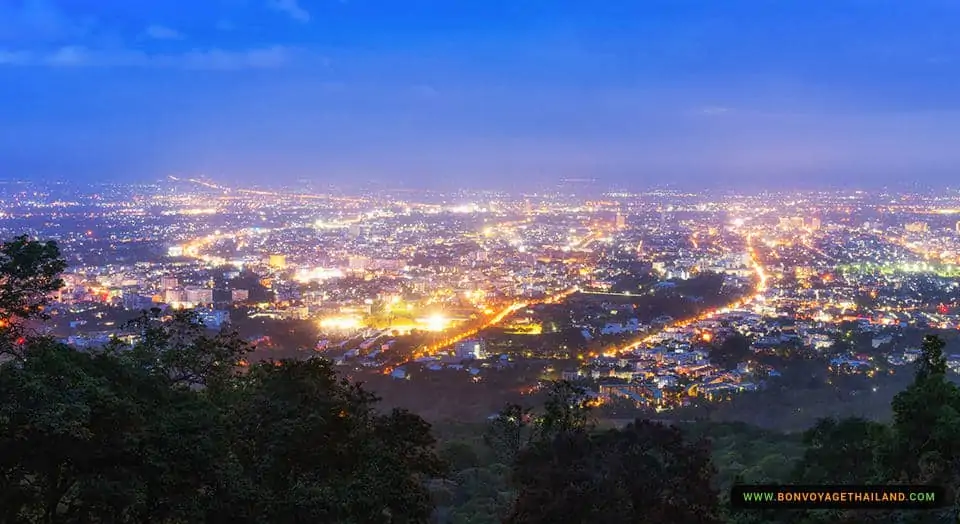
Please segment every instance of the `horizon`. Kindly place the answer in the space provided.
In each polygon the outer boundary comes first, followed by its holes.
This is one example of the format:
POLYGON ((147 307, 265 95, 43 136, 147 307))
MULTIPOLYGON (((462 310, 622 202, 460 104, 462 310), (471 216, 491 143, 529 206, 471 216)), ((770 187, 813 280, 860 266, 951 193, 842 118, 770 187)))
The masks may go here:
MULTIPOLYGON (((551 185, 537 189, 514 187, 474 186, 437 186, 393 184, 375 188, 376 192, 415 192, 446 194, 461 192, 476 193, 502 193, 507 196, 562 195, 587 198, 598 195, 607 196, 640 196, 661 192, 680 192, 694 194, 714 193, 726 196, 743 196, 769 194, 854 193, 863 193, 874 196, 888 192, 921 196, 934 192, 960 192, 960 185, 945 183, 920 183, 910 180, 878 186, 843 184, 810 184, 803 186, 763 186, 752 184, 748 187, 738 187, 734 184, 721 185, 633 184, 595 180, 591 182, 579 181, 555 180, 551 185)), ((0 185, 29 184, 41 186, 62 186, 77 189, 110 186, 114 187, 161 186, 165 184, 179 184, 183 187, 195 186, 201 188, 195 181, 200 181, 217 185, 219 190, 226 191, 266 189, 273 190, 289 190, 294 194, 310 191, 321 193, 363 193, 371 190, 375 182, 368 181, 346 182, 330 182, 304 180, 225 184, 225 178, 201 177, 171 180, 172 175, 134 181, 110 180, 88 181, 90 180, 9 178, 0 177, 0 185)))

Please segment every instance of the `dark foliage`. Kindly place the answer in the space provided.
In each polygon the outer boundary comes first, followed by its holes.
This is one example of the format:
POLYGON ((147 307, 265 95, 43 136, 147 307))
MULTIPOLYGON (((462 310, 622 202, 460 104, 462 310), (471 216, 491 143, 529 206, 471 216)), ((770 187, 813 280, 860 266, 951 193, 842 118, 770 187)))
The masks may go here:
MULTIPOLYGON (((377 398, 356 385, 338 378, 327 360, 265 362, 246 367, 243 359, 250 349, 233 333, 207 334, 190 313, 163 320, 154 311, 133 322, 140 339, 130 346, 116 341, 99 350, 79 351, 46 338, 30 336, 14 343, 5 331, 3 342, 20 350, 0 365, 0 522, 35 523, 337 522, 342 523, 427 523, 433 507, 426 481, 442 473, 429 426, 416 415, 398 410, 385 415, 375 411, 377 398)), ((36 244, 21 238, 4 246, 0 296, 7 318, 36 318, 46 294, 59 288, 56 246, 36 244)))

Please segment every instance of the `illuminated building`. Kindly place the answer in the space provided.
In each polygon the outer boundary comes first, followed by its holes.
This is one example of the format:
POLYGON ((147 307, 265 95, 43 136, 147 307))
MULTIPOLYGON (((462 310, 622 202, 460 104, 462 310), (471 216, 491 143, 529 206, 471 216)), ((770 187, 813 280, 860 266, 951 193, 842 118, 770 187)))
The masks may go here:
POLYGON ((800 229, 804 227, 804 221, 803 217, 780 217, 779 220, 778 225, 780 229, 787 230, 800 229))
POLYGON ((622 229, 622 228, 626 227, 626 218, 622 213, 618 212, 616 216, 616 219, 615 224, 618 229, 622 229))
POLYGON ((458 342, 455 346, 455 353, 458 358, 466 360, 467 359, 477 359, 477 360, 486 358, 485 345, 482 340, 471 339, 458 342))
POLYGON ((915 222, 907 223, 904 228, 907 232, 918 233, 923 233, 928 231, 928 224, 924 222, 919 222, 915 222))
POLYGON ((183 290, 177 289, 166 289, 164 295, 164 302, 171 304, 180 303, 184 301, 184 295, 183 290))
POLYGON ((160 286, 163 291, 175 289, 179 287, 179 282, 177 278, 171 277, 162 277, 160 281, 160 286))
POLYGON ((285 255, 278 254, 274 254, 269 256, 269 266, 272 268, 281 270, 286 268, 286 259, 285 255))
POLYGON ((204 308, 199 308, 197 311, 200 322, 202 322, 205 327, 215 329, 219 328, 224 324, 230 322, 229 314, 227 311, 204 308))
POLYGON ((810 221, 810 229, 815 231, 820 229, 821 227, 821 221, 818 217, 813 217, 810 221))
POLYGON ((354 256, 349 258, 348 264, 348 268, 353 271, 361 271, 365 270, 368 266, 370 262, 369 258, 363 257, 354 256))
POLYGON ((192 287, 185 288, 185 301, 192 304, 209 304, 213 302, 213 290, 208 288, 192 287))
POLYGON ((245 289, 236 289, 231 291, 231 300, 234 302, 243 302, 249 300, 249 291, 245 289))

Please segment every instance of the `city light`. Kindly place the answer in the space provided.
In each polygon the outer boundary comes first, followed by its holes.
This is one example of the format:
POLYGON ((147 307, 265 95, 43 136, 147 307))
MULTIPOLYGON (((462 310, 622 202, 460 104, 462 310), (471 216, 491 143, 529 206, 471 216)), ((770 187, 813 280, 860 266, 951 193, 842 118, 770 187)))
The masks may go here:
POLYGON ((331 317, 320 320, 319 324, 321 328, 333 330, 355 330, 363 327, 363 323, 361 318, 353 316, 340 316, 338 317, 331 317))
POLYGON ((445 330, 450 324, 450 319, 441 314, 434 314, 420 321, 427 331, 433 331, 437 332, 445 330))

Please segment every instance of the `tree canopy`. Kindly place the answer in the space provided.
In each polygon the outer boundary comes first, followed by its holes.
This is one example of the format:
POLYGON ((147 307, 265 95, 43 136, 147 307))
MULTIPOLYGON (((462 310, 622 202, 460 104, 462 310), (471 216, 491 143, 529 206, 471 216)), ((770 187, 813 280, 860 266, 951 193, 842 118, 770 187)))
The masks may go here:
MULTIPOLYGON (((250 348, 233 333, 209 334, 189 312, 166 319, 149 312, 129 326, 139 337, 132 345, 114 340, 104 348, 82 351, 34 334, 18 343, 19 352, 0 365, 0 521, 15 523, 132 522, 143 523, 224 522, 282 522, 405 523, 428 522, 433 507, 426 481, 443 473, 428 423, 401 409, 385 414, 376 411, 377 398, 360 386, 339 378, 328 361, 317 359, 241 365, 250 348)), ((20 238, 0 249, 0 303, 4 314, 26 320, 39 317, 47 294, 59 288, 59 255, 55 244, 40 244, 20 238)))

